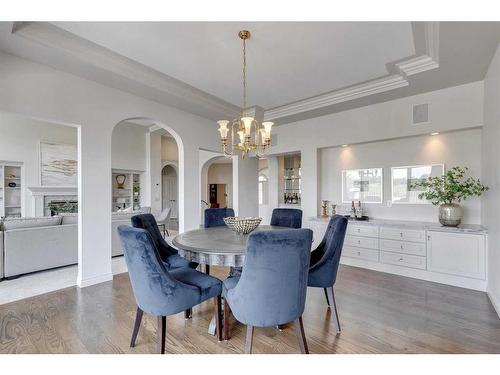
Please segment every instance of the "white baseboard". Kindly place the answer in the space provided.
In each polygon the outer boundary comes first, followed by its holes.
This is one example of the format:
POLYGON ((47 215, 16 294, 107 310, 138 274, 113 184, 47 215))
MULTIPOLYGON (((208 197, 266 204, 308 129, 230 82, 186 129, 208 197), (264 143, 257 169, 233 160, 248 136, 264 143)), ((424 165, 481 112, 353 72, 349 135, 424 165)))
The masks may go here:
POLYGON ((488 288, 487 293, 490 300, 496 312, 500 319, 500 298, 497 298, 493 292, 488 288))
POLYGON ((110 274, 106 274, 93 277, 84 279, 81 279, 79 275, 77 281, 77 286, 81 288, 82 288, 109 281, 113 280, 113 273, 108 273, 110 274))
POLYGON ((376 262, 361 259, 346 257, 341 257, 340 263, 351 266, 364 268, 376 271, 383 272, 428 281, 454 286, 481 291, 486 292, 487 284, 486 280, 475 279, 445 274, 395 265, 376 262))

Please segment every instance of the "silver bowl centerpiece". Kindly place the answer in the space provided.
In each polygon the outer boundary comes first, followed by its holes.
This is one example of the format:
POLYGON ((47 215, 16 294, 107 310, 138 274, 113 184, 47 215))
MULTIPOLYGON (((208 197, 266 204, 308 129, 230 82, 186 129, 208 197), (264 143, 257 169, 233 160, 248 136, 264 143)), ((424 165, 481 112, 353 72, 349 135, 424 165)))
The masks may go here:
POLYGON ((225 223, 228 227, 234 231, 239 234, 248 234, 254 230, 261 224, 262 218, 250 217, 227 217, 223 219, 225 223))

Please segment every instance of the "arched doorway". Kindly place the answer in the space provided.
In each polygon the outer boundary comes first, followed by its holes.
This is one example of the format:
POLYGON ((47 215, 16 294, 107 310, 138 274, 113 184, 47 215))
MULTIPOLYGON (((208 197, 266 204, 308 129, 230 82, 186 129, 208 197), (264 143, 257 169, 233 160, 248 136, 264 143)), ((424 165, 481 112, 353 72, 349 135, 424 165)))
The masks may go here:
POLYGON ((233 187, 232 164, 232 159, 228 159, 217 152, 200 150, 200 217, 201 223, 204 223, 204 212, 206 208, 215 207, 233 207, 233 187))
POLYGON ((161 174, 162 174, 162 210, 169 208, 171 209, 171 219, 178 219, 178 179, 177 172, 173 165, 168 164, 163 167, 161 174))

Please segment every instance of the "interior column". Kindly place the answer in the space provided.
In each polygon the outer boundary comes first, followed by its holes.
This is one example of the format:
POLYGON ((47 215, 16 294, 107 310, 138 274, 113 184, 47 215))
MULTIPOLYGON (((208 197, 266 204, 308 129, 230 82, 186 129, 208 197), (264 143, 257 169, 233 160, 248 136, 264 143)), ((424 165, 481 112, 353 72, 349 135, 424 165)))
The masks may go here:
POLYGON ((319 203, 319 181, 320 177, 319 168, 319 150, 314 147, 309 147, 307 148, 301 149, 301 207, 303 211, 303 218, 313 217, 318 215, 319 203))
POLYGON ((111 263, 111 138, 111 132, 97 136, 95 132, 96 127, 78 127, 78 200, 79 204, 78 223, 78 267, 77 286, 84 287, 111 280, 113 277, 111 263))

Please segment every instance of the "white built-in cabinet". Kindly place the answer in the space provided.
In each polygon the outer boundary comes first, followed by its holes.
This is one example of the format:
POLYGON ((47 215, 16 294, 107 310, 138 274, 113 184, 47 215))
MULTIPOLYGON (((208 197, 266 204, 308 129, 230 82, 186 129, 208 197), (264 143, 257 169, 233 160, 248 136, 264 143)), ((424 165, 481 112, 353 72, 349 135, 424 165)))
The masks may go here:
POLYGON ((137 171, 114 169, 112 171, 112 212, 125 209, 130 209, 134 211, 141 209, 141 176, 142 172, 137 171), (122 186, 118 185, 117 176, 124 176, 125 180, 122 186))
POLYGON ((22 163, 0 163, 0 217, 21 217, 22 213, 22 190, 23 186, 22 181, 22 163))
POLYGON ((486 279, 486 240, 484 235, 464 234, 427 231, 427 269, 430 271, 478 279, 486 279))
MULTIPOLYGON (((381 221, 375 220, 369 223, 349 222, 342 252, 341 263, 349 265, 463 287, 479 290, 485 290, 487 275, 486 270, 487 248, 487 236, 483 227, 475 231, 466 232, 459 228, 441 228, 439 224, 427 226, 423 223, 417 223, 405 222, 398 227, 397 221, 381 221)), ((315 218, 305 221, 304 226, 312 229, 314 233, 313 249, 318 245, 323 237, 327 227, 328 220, 315 218)))

